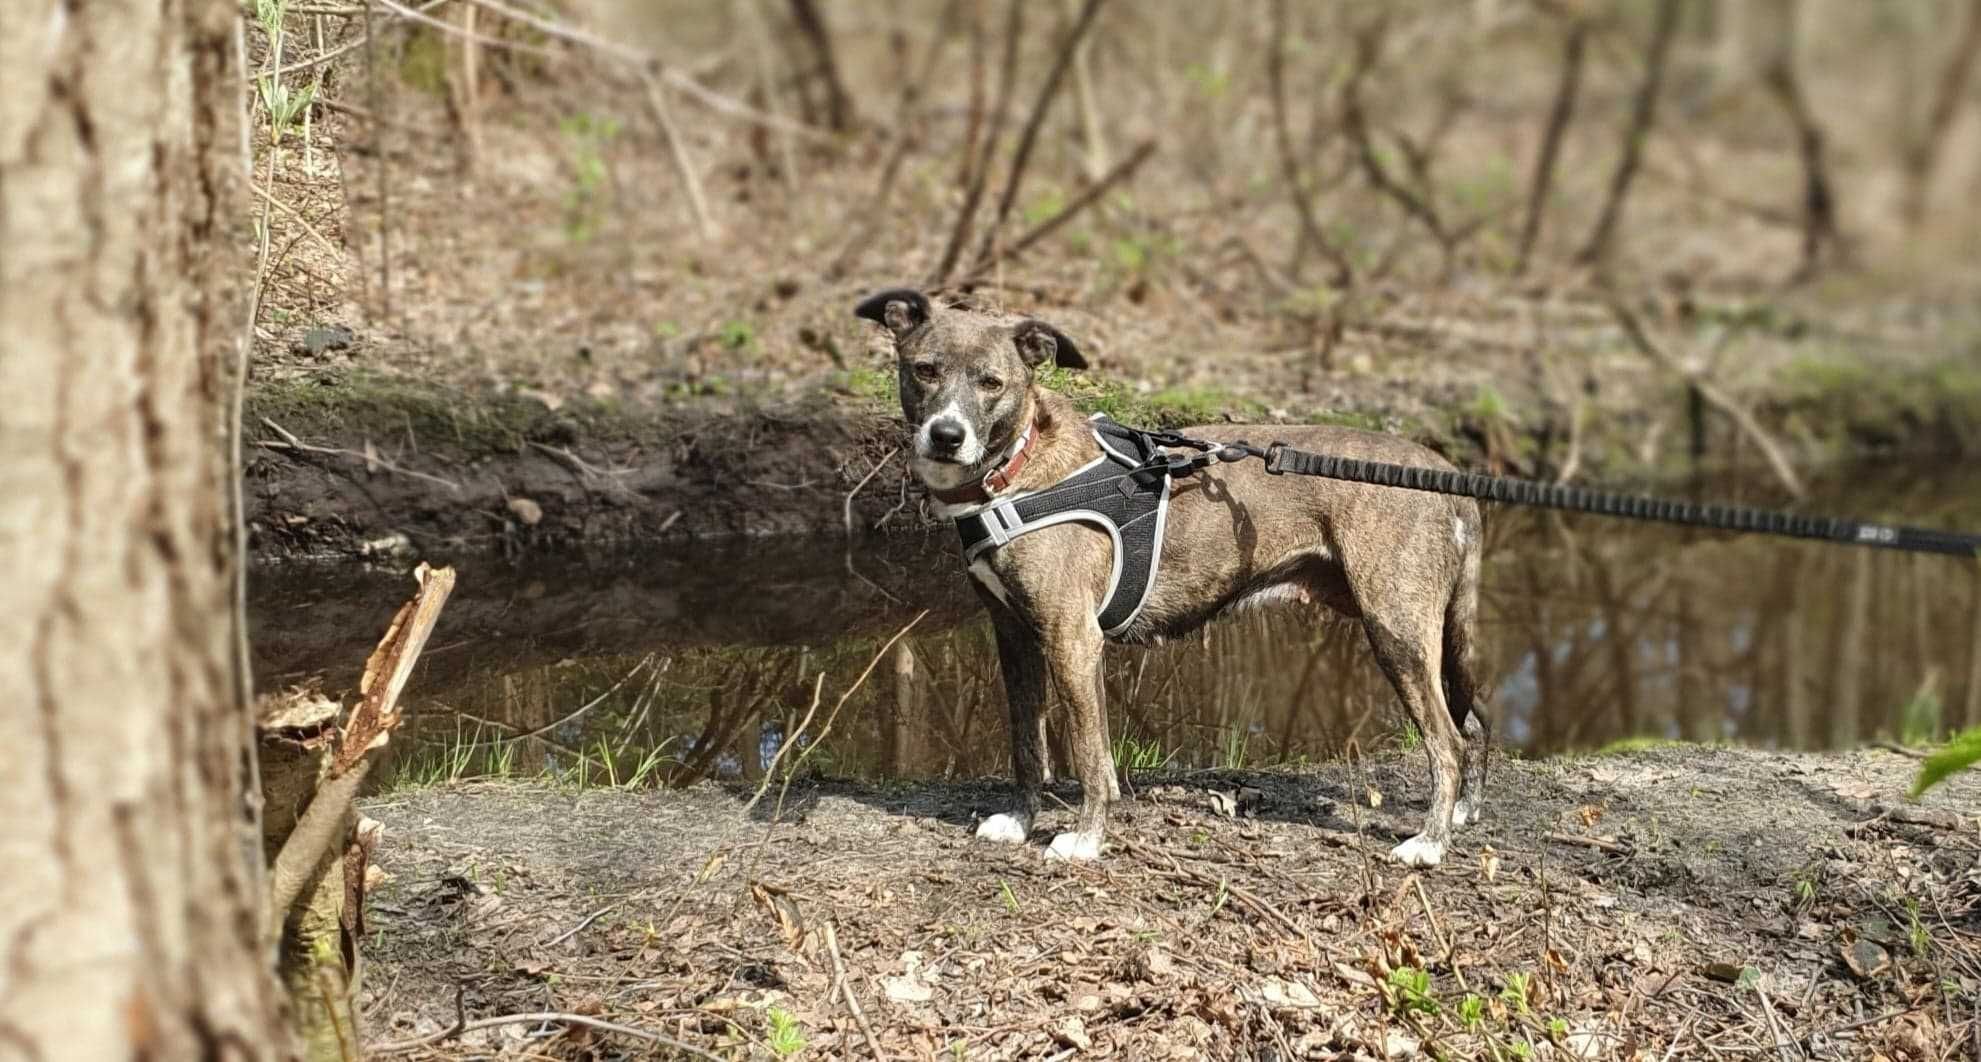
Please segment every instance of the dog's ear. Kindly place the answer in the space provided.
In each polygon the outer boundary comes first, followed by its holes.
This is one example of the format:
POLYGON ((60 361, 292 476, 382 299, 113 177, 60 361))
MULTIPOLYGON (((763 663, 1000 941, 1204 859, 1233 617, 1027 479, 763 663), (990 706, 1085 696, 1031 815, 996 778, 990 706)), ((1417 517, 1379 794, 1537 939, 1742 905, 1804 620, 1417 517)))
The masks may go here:
POLYGON ((1040 321, 1027 319, 1014 328, 1013 340, 1025 364, 1033 368, 1049 363, 1072 369, 1086 369, 1087 362, 1073 341, 1060 331, 1040 321))
POLYGON ((898 338, 928 320, 931 315, 931 303, 922 293, 909 289, 892 289, 878 293, 861 302, 855 309, 856 316, 884 325, 898 338))

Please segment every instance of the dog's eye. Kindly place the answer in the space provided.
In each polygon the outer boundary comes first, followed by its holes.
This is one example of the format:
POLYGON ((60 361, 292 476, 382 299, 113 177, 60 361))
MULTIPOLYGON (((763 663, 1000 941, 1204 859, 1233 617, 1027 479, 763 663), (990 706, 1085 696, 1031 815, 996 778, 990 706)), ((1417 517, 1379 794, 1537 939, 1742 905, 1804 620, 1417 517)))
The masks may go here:
POLYGON ((978 384, 981 389, 987 392, 996 392, 1002 389, 1004 385, 1003 381, 997 377, 993 376, 984 376, 979 378, 978 384))
POLYGON ((926 383, 933 383, 940 379, 940 370, 932 363, 925 362, 915 364, 912 368, 913 375, 920 381, 926 383))

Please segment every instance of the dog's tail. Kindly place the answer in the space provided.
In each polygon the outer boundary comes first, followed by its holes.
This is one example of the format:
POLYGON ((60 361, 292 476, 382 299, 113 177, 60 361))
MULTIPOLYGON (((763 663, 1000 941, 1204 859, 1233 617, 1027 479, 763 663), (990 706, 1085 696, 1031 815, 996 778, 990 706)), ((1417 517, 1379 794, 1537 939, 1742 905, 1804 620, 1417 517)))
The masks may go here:
POLYGON ((1482 732, 1489 738, 1491 725, 1480 699, 1480 690, 1474 670, 1479 588, 1483 543, 1479 541, 1478 523, 1470 521, 1471 542, 1461 544, 1461 574, 1454 582, 1446 608, 1443 629, 1441 671, 1447 706, 1454 728, 1465 734, 1468 717, 1476 721, 1482 732))

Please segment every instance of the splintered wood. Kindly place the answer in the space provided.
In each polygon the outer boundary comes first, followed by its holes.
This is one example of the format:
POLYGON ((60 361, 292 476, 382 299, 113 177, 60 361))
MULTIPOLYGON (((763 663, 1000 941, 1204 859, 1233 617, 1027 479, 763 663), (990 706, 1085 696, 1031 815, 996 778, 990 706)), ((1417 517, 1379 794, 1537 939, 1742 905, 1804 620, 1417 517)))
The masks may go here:
POLYGON ((414 574, 420 588, 414 597, 399 608, 381 641, 369 657, 360 684, 360 701, 353 711, 330 774, 334 777, 347 772, 371 749, 384 746, 401 717, 397 702, 454 586, 456 577, 452 567, 436 569, 422 563, 414 574))

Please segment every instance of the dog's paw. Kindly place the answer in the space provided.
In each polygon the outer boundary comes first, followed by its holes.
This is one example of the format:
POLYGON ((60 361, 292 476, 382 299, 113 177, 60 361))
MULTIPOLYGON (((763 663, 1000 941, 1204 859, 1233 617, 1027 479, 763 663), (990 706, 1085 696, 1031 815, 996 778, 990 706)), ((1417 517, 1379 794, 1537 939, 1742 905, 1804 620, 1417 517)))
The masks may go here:
POLYGON ((1477 807, 1469 800, 1462 798, 1455 803, 1451 821, 1454 827, 1460 827, 1480 821, 1482 817, 1482 809, 1477 807))
POLYGON ((1046 853, 1047 859, 1094 860, 1100 858, 1101 838, 1098 833, 1064 832, 1055 836, 1046 853))
POLYGON ((1403 866, 1428 867, 1439 865, 1442 859, 1444 847, 1442 843, 1430 840, 1421 835, 1409 839, 1392 849, 1390 853, 1391 858, 1403 866))
POLYGON ((979 839, 1002 843, 1024 843, 1028 838, 1030 831, 1030 822, 1024 817, 1005 814, 995 814, 983 820, 975 832, 979 839))

